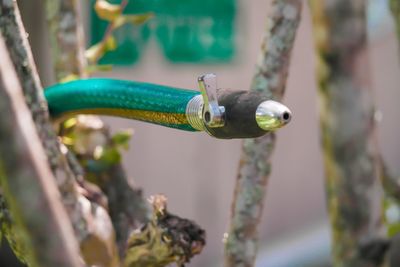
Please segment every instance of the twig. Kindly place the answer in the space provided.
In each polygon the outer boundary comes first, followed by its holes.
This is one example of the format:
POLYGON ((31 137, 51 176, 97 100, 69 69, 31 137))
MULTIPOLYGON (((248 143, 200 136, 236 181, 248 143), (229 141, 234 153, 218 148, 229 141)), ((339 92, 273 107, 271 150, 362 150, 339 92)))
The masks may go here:
POLYGON ((66 207, 73 224, 75 232, 79 240, 85 239, 87 235, 86 224, 81 211, 76 192, 76 185, 74 177, 63 154, 61 153, 56 135, 50 123, 47 107, 42 91, 42 87, 35 66, 25 30, 22 23, 16 1, 6 0, 0 0, 0 30, 9 49, 9 53, 22 87, 26 102, 30 110, 40 139, 45 149, 48 161, 62 196, 63 202, 66 207))
MULTIPOLYGON (((88 56, 88 60, 91 65, 96 65, 103 55, 104 51, 104 49, 106 46, 109 39, 112 35, 116 27, 116 21, 114 20, 109 22, 104 33, 101 41, 96 45, 99 48, 94 52, 93 56, 88 56)), ((122 15, 125 9, 129 2, 129 0, 121 0, 123 1, 119 4, 118 12, 122 15)), ((96 4, 100 2, 102 2, 102 0, 97 0, 96 4)))
POLYGON ((369 66, 367 50, 367 35, 365 14, 367 2, 362 0, 356 1, 339 0, 331 1, 311 0, 310 4, 312 12, 315 44, 317 56, 317 74, 319 87, 322 143, 326 176, 326 186, 328 207, 332 228, 332 253, 334 266, 380 266, 383 255, 372 257, 363 252, 366 245, 380 239, 383 234, 381 212, 382 190, 379 179, 379 161, 375 137, 374 105, 369 76, 369 66))
MULTIPOLYGON (((238 266, 250 267, 254 265, 258 245, 257 228, 262 212, 265 188, 270 172, 270 159, 275 143, 275 134, 271 133, 263 137, 255 139, 248 139, 243 142, 243 150, 239 167, 232 207, 231 223, 225 247, 225 266, 229 267, 238 266)), ((272 12, 268 19, 267 26, 261 49, 261 53, 256 66, 256 73, 253 79, 251 89, 261 91, 271 98, 278 100, 282 98, 288 73, 289 60, 301 14, 302 0, 275 0, 272 4, 272 12)))
MULTIPOLYGON (((101 42, 104 43, 105 43, 108 38, 111 37, 112 34, 114 30, 115 26, 115 22, 110 22, 107 26, 106 30, 104 34, 101 42)), ((129 0, 122 0, 121 4, 120 5, 120 13, 122 14, 124 11, 126 7, 129 2, 129 0)), ((95 61, 94 63, 96 63, 95 61)))
POLYGON ((19 82, 2 37, 0 37, 0 57, 2 61, 0 68, 0 113, 8 116, 0 116, 0 181, 16 222, 19 226, 19 231, 23 232, 24 243, 27 247, 26 252, 32 266, 55 266, 76 267, 81 266, 79 256, 77 243, 73 238, 73 232, 65 210, 60 202, 57 188, 50 169, 46 163, 46 156, 35 129, 29 110, 26 105, 19 82))

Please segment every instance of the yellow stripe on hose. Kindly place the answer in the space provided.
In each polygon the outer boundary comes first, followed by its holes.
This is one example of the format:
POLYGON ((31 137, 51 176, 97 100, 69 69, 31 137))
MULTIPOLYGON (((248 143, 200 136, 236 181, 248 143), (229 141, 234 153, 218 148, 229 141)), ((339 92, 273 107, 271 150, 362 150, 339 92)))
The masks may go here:
POLYGON ((122 117, 127 118, 138 120, 146 121, 159 124, 173 124, 177 125, 182 124, 189 124, 185 114, 177 113, 171 113, 150 111, 140 110, 120 109, 102 108, 97 108, 95 109, 87 109, 79 110, 68 112, 63 115, 67 116, 71 116, 81 114, 105 115, 122 117))

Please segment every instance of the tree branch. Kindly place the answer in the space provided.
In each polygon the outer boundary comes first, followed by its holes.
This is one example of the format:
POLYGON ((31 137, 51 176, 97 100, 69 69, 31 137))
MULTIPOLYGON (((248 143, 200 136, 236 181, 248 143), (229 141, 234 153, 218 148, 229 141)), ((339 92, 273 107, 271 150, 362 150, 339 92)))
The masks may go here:
POLYGON ((110 167, 107 171, 106 175, 103 178, 104 183, 102 188, 108 199, 109 209, 109 213, 113 223, 116 233, 116 239, 120 255, 125 255, 126 246, 130 233, 136 229, 142 224, 148 222, 149 216, 147 205, 144 201, 142 194, 142 190, 131 185, 125 171, 120 163, 110 167))
POLYGON ((314 36, 317 55, 317 74, 319 86, 322 143, 326 176, 326 185, 328 209, 332 226, 333 250, 333 262, 335 266, 380 266, 383 255, 372 255, 364 249, 367 244, 381 238, 383 232, 381 210, 382 205, 381 187, 379 179, 379 161, 376 143, 373 96, 371 90, 368 56, 367 51, 366 20, 365 15, 367 2, 362 0, 354 1, 341 0, 329 1, 311 0, 310 4, 313 18, 314 36))
MULTIPOLYGON (((275 144, 275 133, 270 133, 261 138, 244 140, 232 207, 231 223, 225 247, 225 266, 230 267, 237 266, 252 267, 254 263, 257 251, 258 233, 258 225, 262 212, 265 191, 271 168, 270 160, 275 144)), ((272 10, 267 22, 267 27, 261 48, 261 52, 256 67, 256 72, 250 89, 262 92, 272 99, 281 100, 284 92, 292 47, 294 42, 296 32, 300 19, 302 4, 302 0, 275 0, 272 4, 272 10)))
POLYGON ((69 0, 65 1, 56 0, 50 1, 50 0, 45 1, 46 7, 46 13, 50 34, 49 33, 53 62, 57 79, 58 81, 72 74, 81 77, 87 76, 85 72, 86 65, 86 61, 84 57, 85 42, 84 38, 83 27, 80 18, 80 14, 79 1, 73 1, 69 0))
POLYGON ((81 266, 79 258, 78 248, 65 210, 60 202, 56 185, 50 169, 46 164, 46 156, 36 132, 30 113, 25 103, 22 91, 2 37, 0 37, 0 57, 2 61, 0 68, 0 113, 8 116, 0 116, 0 180, 6 197, 14 216, 15 221, 19 226, 18 230, 23 232, 24 245, 27 246, 26 253, 32 266, 81 266))
POLYGON ((50 122, 46 103, 42 92, 42 88, 35 66, 25 30, 22 23, 16 1, 8 0, 0 0, 0 28, 9 51, 11 60, 21 84, 27 105, 30 110, 40 139, 45 149, 48 161, 62 196, 63 201, 73 225, 76 234, 79 240, 85 239, 87 235, 86 224, 82 214, 77 195, 75 178, 69 167, 65 156, 61 153, 57 137, 50 122))

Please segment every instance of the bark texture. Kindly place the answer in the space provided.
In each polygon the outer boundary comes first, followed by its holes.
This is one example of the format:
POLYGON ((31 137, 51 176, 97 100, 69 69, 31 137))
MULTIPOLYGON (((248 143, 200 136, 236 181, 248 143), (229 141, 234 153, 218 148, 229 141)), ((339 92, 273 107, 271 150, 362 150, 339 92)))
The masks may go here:
POLYGON ((149 221, 149 212, 146 203, 143 198, 141 189, 132 186, 126 173, 121 164, 116 164, 109 169, 104 181, 104 189, 103 190, 108 199, 109 209, 109 213, 113 223, 116 233, 116 239, 120 255, 120 256, 126 254, 126 245, 131 232, 140 227, 140 225, 149 221))
POLYGON ((24 246, 29 247, 25 252, 31 266, 55 266, 76 267, 81 266, 79 256, 78 247, 66 212, 61 202, 54 178, 49 167, 46 163, 46 156, 33 123, 29 109, 26 105, 19 81, 7 51, 6 44, 0 34, 0 56, 2 62, 0 66, 0 113, 8 116, 0 116, 0 179, 4 194, 11 209, 14 221, 18 226, 18 233, 24 246))
POLYGON ((86 62, 84 56, 85 43, 83 31, 83 26, 80 20, 80 14, 79 1, 75 0, 69 0, 65 1, 59 0, 46 0, 46 14, 49 27, 52 56, 56 77, 58 81, 70 75, 74 75, 78 77, 86 76, 85 74, 86 62))
POLYGON ((321 134, 326 176, 326 186, 328 210, 332 227, 332 254, 334 266, 352 267, 365 266, 380 266, 383 257, 383 253, 374 253, 370 248, 379 246, 379 241, 384 233, 382 225, 381 207, 382 191, 379 179, 379 161, 375 137, 375 128, 373 96, 371 90, 368 56, 367 51, 366 9, 367 1, 361 0, 350 1, 344 0, 327 1, 313 0, 310 3, 313 21, 315 45, 317 52, 317 73, 319 89, 321 134))
MULTIPOLYGON (((243 147, 235 189, 231 213, 231 223, 225 246, 225 266, 229 267, 238 266, 249 267, 254 266, 258 242, 257 234, 259 221, 262 214, 266 185, 271 171, 270 160, 275 144, 275 133, 270 133, 260 138, 244 140, 243 147)), ((281 100, 284 94, 290 59, 296 32, 300 19, 302 4, 302 0, 273 0, 272 7, 267 23, 267 27, 263 41, 259 58, 256 67, 256 72, 252 82, 251 89, 263 92, 268 97, 275 100, 281 100)))
POLYGON ((42 86, 39 79, 27 38, 27 34, 24 29, 16 1, 10 0, 0 0, 0 30, 3 35, 12 62, 24 93, 26 103, 31 111, 33 120, 40 139, 45 149, 48 161, 62 196, 63 202, 66 207, 73 224, 75 232, 79 240, 83 240, 87 236, 86 223, 83 217, 77 196, 75 178, 68 165, 66 158, 61 152, 57 138, 50 122, 47 106, 42 90, 42 86))

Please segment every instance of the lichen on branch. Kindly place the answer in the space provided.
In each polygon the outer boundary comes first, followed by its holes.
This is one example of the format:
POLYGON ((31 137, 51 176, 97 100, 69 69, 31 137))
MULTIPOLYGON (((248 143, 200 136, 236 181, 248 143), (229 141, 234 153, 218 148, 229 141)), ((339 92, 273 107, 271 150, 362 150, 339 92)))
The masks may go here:
POLYGON ((46 5, 46 14, 50 35, 49 33, 52 56, 52 59, 57 80, 60 80, 68 76, 73 75, 77 77, 86 76, 85 72, 86 62, 83 57, 85 45, 83 26, 80 20, 76 20, 80 12, 80 1, 69 1, 71 0, 62 1, 56 0, 52 1, 44 1, 46 5))
POLYGON ((317 76, 319 88, 321 136, 326 177, 326 186, 328 210, 332 228, 332 254, 334 266, 380 266, 384 254, 372 255, 372 250, 365 250, 369 245, 385 237, 384 232, 381 213, 382 201, 382 190, 379 178, 379 161, 376 140, 373 95, 371 88, 367 47, 366 10, 367 1, 361 0, 350 1, 344 0, 327 1, 313 0, 310 2, 313 24, 317 63, 317 76))
MULTIPOLYGON (((242 153, 237 176, 231 213, 231 222, 225 245, 225 267, 239 266, 250 267, 254 266, 258 243, 258 226, 262 211, 266 187, 271 169, 270 159, 275 145, 275 133, 270 133, 256 139, 247 139, 243 141, 242 153)), ((271 11, 267 21, 267 28, 264 35, 260 53, 252 83, 251 90, 261 91, 269 98, 280 101, 283 96, 287 78, 291 53, 300 19, 302 4, 302 0, 273 0, 271 11)))
POLYGON ((2 63, 0 67, 0 113, 8 116, 0 116, 0 184, 8 205, 12 214, 12 218, 4 213, 4 204, 2 208, 2 230, 6 230, 6 236, 17 243, 14 247, 17 256, 29 263, 31 267, 45 266, 81 267, 78 245, 75 239, 66 211, 61 202, 55 180, 47 163, 45 154, 33 123, 30 111, 26 104, 19 81, 2 36, 0 33, 0 56, 2 63), (3 228, 10 220, 13 224, 13 230, 3 228))
POLYGON ((83 218, 77 196, 75 179, 74 175, 69 167, 67 160, 61 152, 58 139, 52 126, 50 120, 46 102, 42 91, 43 89, 40 82, 27 37, 16 1, 4 0, 0 0, 0 30, 3 35, 9 54, 22 88, 27 105, 31 112, 32 117, 41 142, 45 150, 47 158, 63 200, 73 225, 76 234, 79 240, 83 240, 87 236, 86 223, 83 218))

